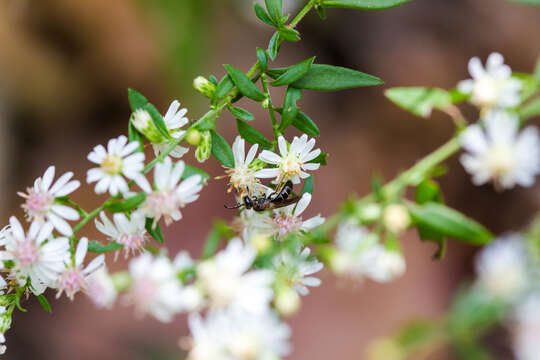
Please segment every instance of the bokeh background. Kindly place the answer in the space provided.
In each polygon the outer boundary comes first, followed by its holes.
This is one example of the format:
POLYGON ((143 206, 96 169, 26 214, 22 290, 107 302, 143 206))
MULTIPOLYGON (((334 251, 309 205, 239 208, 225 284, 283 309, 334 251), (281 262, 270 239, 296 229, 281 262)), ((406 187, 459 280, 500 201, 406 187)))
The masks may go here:
MULTIPOLYGON (((231 63, 246 71, 255 60, 255 46, 265 47, 272 33, 269 28, 255 22, 250 0, 0 0, 0 187, 2 194, 0 223, 6 223, 12 213, 22 218, 21 200, 15 193, 24 189, 51 164, 56 164, 58 173, 73 170, 83 183, 90 164, 85 158, 93 146, 125 132, 130 111, 127 100, 127 86, 139 89, 163 112, 174 98, 190 109, 188 115, 195 119, 207 110, 207 101, 192 90, 191 82, 198 74, 223 76, 222 63, 231 63)), ((468 76, 465 65, 474 54, 484 58, 494 50, 504 54, 508 63, 517 71, 531 71, 540 52, 540 9, 496 0, 414 0, 403 7, 377 12, 330 9, 324 22, 311 12, 299 27, 303 42, 284 45, 276 65, 288 65, 317 54, 317 62, 351 67, 383 78, 387 85, 328 94, 306 93, 300 105, 322 128, 318 145, 329 153, 329 164, 316 173, 314 200, 308 214, 331 215, 349 193, 366 194, 373 173, 389 179, 450 137, 453 129, 450 119, 437 112, 430 120, 413 117, 393 105, 382 96, 385 88, 396 86, 429 85, 449 88, 468 76)), ((302 310, 289 321, 293 331, 294 351, 290 359, 361 359, 369 341, 388 333, 411 318, 441 316, 460 283, 472 275, 474 248, 451 241, 446 259, 432 262, 435 245, 421 243, 413 230, 403 237, 407 268, 406 276, 391 284, 353 283, 322 272, 323 285, 304 298, 302 310)), ((179 339, 189 334, 184 316, 169 324, 162 324, 150 318, 135 320, 132 309, 119 306, 113 311, 97 311, 83 295, 71 303, 67 300, 54 301, 54 293, 48 293, 54 313, 45 313, 34 300, 27 302, 28 313, 16 313, 13 327, 8 333, 8 359, 182 359, 179 339)), ((441 179, 447 202, 484 223, 497 233, 520 229, 530 221, 540 202, 540 186, 497 194, 490 186, 474 187, 455 158, 449 161, 450 173, 441 179)), ((212 180, 202 193, 200 200, 186 209, 184 219, 164 230, 171 255, 184 248, 198 256, 213 218, 231 219, 233 215, 221 206, 232 201, 223 180, 212 180)), ((103 201, 86 186, 75 193, 74 199, 89 209, 103 201)), ((235 132, 234 119, 227 114, 219 120, 218 128, 231 143, 235 132)), ((258 119, 253 124, 268 133, 267 115, 261 108, 249 107, 258 119)), ((497 359, 512 359, 503 333, 497 340, 497 359)), ((212 159, 201 166, 214 176, 222 174, 222 168, 212 159)), ((445 351, 424 356, 428 359, 453 359, 451 352, 445 351)), ((113 271, 126 268, 125 261, 112 263, 113 271)), ((283 0, 291 10, 303 1, 283 0)), ((92 239, 99 236, 90 226, 84 233, 92 239)), ((184 160, 194 163, 193 149, 184 160)), ((463 108, 470 117, 475 114, 471 108, 463 108)))

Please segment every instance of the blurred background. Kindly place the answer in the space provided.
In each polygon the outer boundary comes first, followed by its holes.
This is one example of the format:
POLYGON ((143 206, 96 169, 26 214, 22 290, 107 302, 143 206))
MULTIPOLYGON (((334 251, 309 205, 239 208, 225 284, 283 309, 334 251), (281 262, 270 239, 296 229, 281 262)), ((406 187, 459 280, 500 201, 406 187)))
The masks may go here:
MULTIPOLYGON (((1 223, 7 223, 10 214, 22 217, 21 200, 15 193, 23 190, 52 163, 60 174, 71 169, 83 183, 90 164, 85 158, 93 146, 126 132, 130 113, 126 89, 133 86, 147 96, 163 113, 173 99, 179 99, 189 110, 188 116, 196 119, 207 110, 207 101, 192 90, 191 83, 196 75, 223 74, 222 63, 231 63, 246 71, 255 60, 255 46, 266 47, 272 29, 255 22, 251 0, 0 0, 0 181, 3 197, 0 203, 1 223)), ((317 145, 329 154, 328 165, 317 172, 314 199, 308 215, 331 215, 349 193, 366 194, 370 189, 370 178, 375 172, 388 180, 452 136, 453 124, 440 112, 429 119, 416 118, 394 106, 382 96, 385 88, 396 86, 429 85, 447 88, 468 77, 467 60, 476 55, 485 59, 491 51, 500 51, 515 71, 531 71, 540 52, 540 42, 530 37, 540 34, 540 9, 496 0, 414 0, 403 7, 377 12, 330 9, 324 22, 311 12, 299 26, 304 41, 284 44, 276 66, 288 65, 317 54, 317 62, 350 67, 381 77, 387 85, 328 94, 306 93, 300 105, 322 129, 317 145)), ((436 246, 422 243, 412 230, 403 237, 407 268, 406 276, 389 285, 369 283, 355 284, 322 272, 323 285, 304 298, 302 310, 289 321, 292 327, 294 351, 290 359, 362 359, 367 344, 413 318, 441 316, 460 283, 472 275, 474 248, 451 241, 445 260, 431 261, 436 246)), ((13 328, 7 333, 8 345, 7 359, 182 359, 179 339, 188 334, 185 317, 178 317, 173 324, 162 324, 152 319, 135 319, 131 308, 119 306, 113 311, 97 311, 84 296, 78 296, 73 304, 68 300, 54 301, 54 293, 48 294, 54 313, 48 314, 32 301, 27 302, 28 313, 16 312, 13 328)), ((540 186, 497 194, 490 186, 474 187, 455 158, 449 162, 450 174, 440 179, 448 203, 482 222, 496 233, 519 229, 526 225, 540 205, 540 186)), ((170 254, 186 248, 197 257, 213 218, 233 218, 221 205, 232 202, 224 180, 211 180, 197 203, 187 207, 182 221, 164 229, 170 254)), ((86 186, 75 193, 74 199, 90 210, 103 201, 86 186)), ((231 143, 236 129, 232 116, 224 115, 217 125, 231 143)), ((268 134, 267 114, 257 106, 248 108, 258 119, 252 124, 268 134)), ((497 359, 512 359, 503 334, 495 334, 498 346, 497 359)), ((201 166, 213 176, 222 174, 222 168, 212 159, 201 166)), ((425 359, 454 359, 451 353, 444 350, 425 359)), ((303 1, 283 0, 289 9, 302 5, 303 1)), ((111 264, 112 270, 124 269, 127 263, 120 261, 111 264)), ((98 239, 98 234, 89 226, 84 235, 98 239)), ((184 160, 195 164, 192 149, 184 160)), ((464 108, 465 113, 474 117, 474 109, 464 108)))

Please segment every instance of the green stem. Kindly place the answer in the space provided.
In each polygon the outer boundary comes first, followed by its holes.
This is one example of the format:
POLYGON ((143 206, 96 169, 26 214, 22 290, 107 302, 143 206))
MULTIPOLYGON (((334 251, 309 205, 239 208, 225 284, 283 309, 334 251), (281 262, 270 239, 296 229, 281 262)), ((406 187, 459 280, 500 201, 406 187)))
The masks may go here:
POLYGON ((310 0, 309 3, 304 6, 304 7, 288 25, 290 28, 294 28, 303 18, 315 5, 317 2, 317 0, 310 0))
POLYGON ((279 129, 277 121, 275 114, 271 97, 267 84, 266 74, 262 74, 261 79, 262 86, 265 94, 267 96, 268 102, 268 110, 272 121, 274 137, 274 142, 273 140, 274 145, 275 145, 279 136, 279 129))

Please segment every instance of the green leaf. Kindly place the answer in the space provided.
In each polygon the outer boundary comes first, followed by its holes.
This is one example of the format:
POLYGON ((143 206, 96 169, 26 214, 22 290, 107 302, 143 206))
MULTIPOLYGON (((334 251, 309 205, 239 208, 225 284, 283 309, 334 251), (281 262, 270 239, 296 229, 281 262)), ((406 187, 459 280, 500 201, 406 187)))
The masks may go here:
POLYGON ((273 61, 276 57, 279 50, 280 42, 280 35, 279 31, 276 31, 271 38, 268 47, 268 54, 271 60, 273 61))
POLYGON ((447 91, 436 88, 412 87, 397 87, 386 90, 385 93, 386 97, 402 108, 414 114, 422 117, 426 117, 430 116, 433 108, 443 109, 452 104, 451 96, 447 91))
POLYGON ((493 238, 492 234, 480 224, 453 209, 441 204, 431 202, 423 205, 410 204, 409 210, 415 223, 426 227, 441 234, 461 240, 474 245, 483 245, 489 243, 493 238))
MULTIPOLYGON (((415 194, 415 201, 421 205, 431 202, 442 203, 443 200, 439 185, 432 180, 426 179, 417 186, 415 194)), ((429 227, 419 224, 416 225, 420 238, 424 241, 431 241, 435 242, 440 246, 434 256, 435 259, 442 259, 445 254, 447 242, 443 234, 429 227)))
POLYGON ((268 61, 266 53, 266 51, 260 48, 256 48, 256 51, 259 65, 262 71, 265 72, 268 68, 268 61))
POLYGON ((316 137, 320 136, 320 132, 317 126, 306 114, 302 112, 298 112, 298 113, 297 117, 293 120, 292 125, 293 126, 304 133, 311 136, 316 137))
POLYGON ((164 121, 162 116, 159 112, 155 107, 155 106, 149 103, 144 106, 144 108, 150 115, 154 124, 158 130, 161 134, 163 136, 167 139, 171 139, 171 136, 164 121))
POLYGON ((241 120, 237 119, 236 121, 239 134, 247 141, 252 144, 259 144, 263 148, 269 149, 273 144, 267 139, 257 130, 241 120))
POLYGON ((309 72, 299 80, 292 84, 296 88, 320 91, 334 91, 358 87, 371 86, 383 84, 382 80, 374 76, 370 75, 354 70, 342 67, 322 64, 313 64, 309 72))
POLYGON ((305 194, 303 193, 308 193, 313 194, 313 187, 314 189, 313 180, 313 175, 310 175, 305 181, 301 191, 301 195, 305 194))
POLYGON ((291 84, 305 76, 309 71, 316 57, 312 57, 297 64, 287 68, 287 70, 275 80, 272 82, 270 82, 270 85, 275 86, 282 86, 291 84))
POLYGON ((128 130, 128 136, 129 142, 136 141, 139 143, 138 151, 140 152, 144 152, 144 144, 143 135, 138 132, 138 131, 133 125, 131 121, 129 121, 128 130))
POLYGON ((217 79, 214 75, 210 75, 208 79, 210 82, 216 86, 220 83, 218 81, 217 79))
POLYGON ((281 38, 288 41, 292 42, 296 42, 300 41, 300 36, 298 31, 294 29, 285 28, 281 28, 278 30, 281 38))
POLYGON ((210 258, 216 251, 219 245, 220 240, 221 236, 220 235, 220 231, 214 227, 215 228, 211 231, 206 240, 202 251, 201 257, 203 260, 206 259, 210 258))
POLYGON ((411 0, 323 0, 320 5, 326 7, 331 7, 350 8, 364 10, 372 10, 385 9, 395 7, 407 2, 411 0))
POLYGON ((152 218, 147 218, 146 217, 145 228, 150 235, 157 241, 162 244, 164 243, 164 238, 162 232, 158 223, 156 222, 154 225, 154 219, 152 218))
POLYGON ((210 177, 209 174, 202 170, 196 167, 186 164, 185 165, 184 171, 181 177, 182 181, 194 175, 200 175, 202 178, 202 185, 206 185, 207 181, 210 177))
POLYGON ((224 66, 232 80, 242 94, 255 101, 263 101, 266 97, 247 76, 243 72, 231 65, 225 64, 224 66))
POLYGON ((146 193, 143 192, 135 195, 127 199, 119 201, 116 201, 105 206, 105 209, 113 213, 127 212, 136 208, 146 200, 146 193))
POLYGON ((271 19, 272 19, 274 23, 279 25, 282 24, 282 0, 265 0, 265 2, 266 8, 271 19))
POLYGON ((302 92, 301 90, 291 86, 287 88, 283 106, 281 122, 279 128, 280 131, 284 131, 288 126, 290 126, 297 116, 298 116, 299 110, 296 104, 296 102, 302 98, 302 92))
POLYGON ((261 21, 270 26, 276 26, 276 25, 270 17, 262 6, 255 2, 254 5, 255 14, 261 21))
POLYGON ((326 17, 326 12, 324 7, 322 6, 316 6, 316 9, 317 13, 322 20, 325 20, 327 16, 326 17))
POLYGON ((123 245, 119 244, 115 242, 108 242, 107 245, 103 245, 100 243, 96 241, 89 241, 88 246, 88 250, 89 252, 98 253, 104 253, 121 249, 123 248, 123 245))
MULTIPOLYGON (((534 76, 538 79, 539 82, 540 80, 540 57, 537 61, 534 72, 534 76)), ((540 0, 537 0, 539 1, 540 1, 540 0)))
POLYGON ((512 2, 525 4, 530 5, 540 6, 540 0, 508 0, 512 2))
POLYGON ((43 308, 46 311, 50 313, 52 312, 51 306, 50 305, 48 301, 45 297, 45 296, 41 294, 37 296, 37 298, 40 304, 43 308))
POLYGON ((143 108, 148 102, 147 98, 137 91, 129 87, 128 92, 128 98, 132 111, 134 111, 140 108, 143 108))
POLYGON ((519 114, 522 121, 523 122, 524 122, 529 119, 535 117, 540 116, 540 99, 535 99, 525 105, 519 110, 519 114))
POLYGON ((230 111, 232 115, 242 120, 249 121, 250 121, 254 120, 254 116, 248 111, 242 108, 233 106, 234 107, 229 107, 229 111, 230 111))
POLYGON ((521 101, 523 102, 530 98, 537 92, 540 87, 540 80, 534 76, 529 74, 521 73, 512 73, 512 77, 517 79, 521 81, 522 85, 521 94, 520 93, 521 101))
POLYGON ((223 98, 233 89, 234 85, 229 75, 225 75, 221 80, 218 85, 214 94, 214 99, 215 101, 219 100, 223 98))
POLYGON ((234 168, 234 158, 232 150, 229 145, 224 138, 219 135, 215 130, 210 130, 212 135, 212 153, 214 156, 220 163, 229 168, 234 168))

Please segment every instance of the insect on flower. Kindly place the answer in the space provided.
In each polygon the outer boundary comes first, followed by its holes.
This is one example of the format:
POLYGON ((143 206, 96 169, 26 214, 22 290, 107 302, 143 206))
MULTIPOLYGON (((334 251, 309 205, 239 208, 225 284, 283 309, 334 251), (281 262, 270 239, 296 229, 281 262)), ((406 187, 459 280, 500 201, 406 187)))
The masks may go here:
POLYGON ((267 210, 280 208, 297 203, 301 198, 297 196, 289 197, 291 195, 293 188, 293 184, 291 180, 288 180, 280 190, 273 192, 267 196, 261 197, 245 195, 242 200, 243 203, 237 203, 237 205, 230 207, 223 205, 228 209, 236 209, 243 206, 247 209, 252 209, 257 212, 261 212, 267 210))

